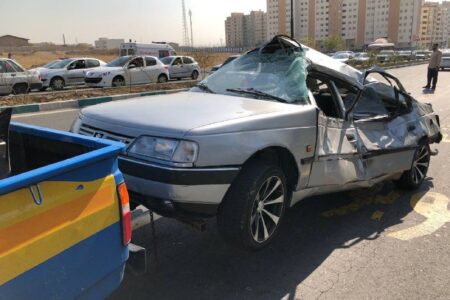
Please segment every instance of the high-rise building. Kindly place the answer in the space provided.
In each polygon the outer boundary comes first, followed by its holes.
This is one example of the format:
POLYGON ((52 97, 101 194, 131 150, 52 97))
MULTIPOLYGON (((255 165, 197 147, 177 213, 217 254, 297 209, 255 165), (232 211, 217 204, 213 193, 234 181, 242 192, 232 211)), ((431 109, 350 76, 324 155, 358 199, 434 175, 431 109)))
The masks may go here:
POLYGON ((266 13, 262 11, 251 11, 249 15, 245 15, 242 13, 232 13, 230 17, 227 17, 225 23, 226 43, 227 47, 251 47, 256 46, 262 43, 266 40, 267 32, 267 20, 266 13))
MULTIPOLYGON (((329 36, 340 36, 348 47, 361 47, 379 38, 385 38, 401 47, 415 46, 418 40, 420 15, 423 0, 303 0, 294 0, 294 37, 300 40, 306 40, 319 42, 329 36)), ((290 34, 290 0, 267 0, 268 28, 268 37, 277 34, 290 34)))
POLYGON ((230 17, 227 17, 225 22, 226 42, 227 47, 244 47, 244 13, 232 13, 230 17))
POLYGON ((448 9, 444 6, 438 3, 434 2, 426 2, 422 7, 421 14, 420 37, 420 45, 423 47, 429 47, 433 44, 437 43, 442 47, 446 47, 448 42, 448 9))

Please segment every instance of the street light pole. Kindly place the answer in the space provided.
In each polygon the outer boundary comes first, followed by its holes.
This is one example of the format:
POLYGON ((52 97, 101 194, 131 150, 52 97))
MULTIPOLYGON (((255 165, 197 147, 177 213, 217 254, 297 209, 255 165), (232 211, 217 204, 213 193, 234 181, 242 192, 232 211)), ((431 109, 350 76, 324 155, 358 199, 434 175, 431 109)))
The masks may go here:
POLYGON ((294 38, 294 0, 290 0, 291 8, 291 21, 290 26, 291 24, 291 37, 294 38))

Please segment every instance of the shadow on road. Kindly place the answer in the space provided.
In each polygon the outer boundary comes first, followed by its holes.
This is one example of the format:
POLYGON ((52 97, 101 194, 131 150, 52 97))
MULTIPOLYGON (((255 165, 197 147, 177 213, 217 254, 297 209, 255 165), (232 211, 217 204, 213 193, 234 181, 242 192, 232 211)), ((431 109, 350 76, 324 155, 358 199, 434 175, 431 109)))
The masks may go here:
MULTIPOLYGON (((127 274, 121 287, 110 299, 279 299, 289 294, 289 298, 294 298, 297 286, 310 276, 334 251, 341 249, 346 257, 349 251, 363 251, 357 248, 362 241, 377 240, 387 228, 401 223, 403 218, 411 212, 410 200, 413 193, 396 190, 391 182, 378 187, 378 195, 396 194, 396 198, 383 203, 379 201, 366 201, 372 190, 362 190, 355 194, 368 196, 354 199, 351 192, 334 194, 306 199, 288 212, 280 234, 271 246, 259 252, 249 253, 230 247, 221 240, 215 227, 215 219, 209 222, 207 231, 203 233, 196 232, 184 225, 166 218, 159 220, 156 224, 158 244, 158 258, 154 256, 154 251, 150 250, 150 263, 148 273, 140 278, 127 274), (341 207, 357 207, 350 210, 331 217, 322 216, 324 212, 336 210, 341 207), (385 213, 379 222, 370 218, 374 212, 380 210, 385 213), (359 201, 362 205, 350 205, 359 201)), ((144 227, 134 235, 134 241, 152 249, 150 228, 144 227)), ((420 189, 425 191, 432 188, 432 182, 428 179, 420 189)), ((370 254, 365 259, 370 259, 370 254)))

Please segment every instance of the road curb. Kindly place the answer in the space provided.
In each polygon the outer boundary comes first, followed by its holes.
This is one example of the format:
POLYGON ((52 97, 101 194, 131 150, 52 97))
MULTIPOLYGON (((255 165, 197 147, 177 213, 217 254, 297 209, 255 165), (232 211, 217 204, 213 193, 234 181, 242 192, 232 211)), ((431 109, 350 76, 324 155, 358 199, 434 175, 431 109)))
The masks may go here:
POLYGON ((12 108, 14 115, 20 114, 41 112, 48 111, 66 109, 75 109, 109 102, 129 99, 148 96, 152 96, 176 93, 189 90, 190 89, 177 89, 173 90, 169 90, 153 91, 138 93, 117 95, 111 96, 100 97, 80 99, 70 100, 57 101, 42 103, 38 103, 21 105, 11 106, 4 106, 0 107, 0 111, 8 108, 12 108))

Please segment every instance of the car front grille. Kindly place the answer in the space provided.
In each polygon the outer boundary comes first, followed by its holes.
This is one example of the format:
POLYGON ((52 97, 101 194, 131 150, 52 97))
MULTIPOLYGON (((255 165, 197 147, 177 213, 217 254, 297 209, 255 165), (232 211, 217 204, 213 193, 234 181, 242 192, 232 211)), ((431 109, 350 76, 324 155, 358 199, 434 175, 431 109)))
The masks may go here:
POLYGON ((132 143, 134 139, 133 137, 117 134, 112 132, 100 129, 84 124, 82 124, 79 131, 79 134, 92 137, 101 138, 118 142, 122 142, 126 145, 128 145, 132 143))

